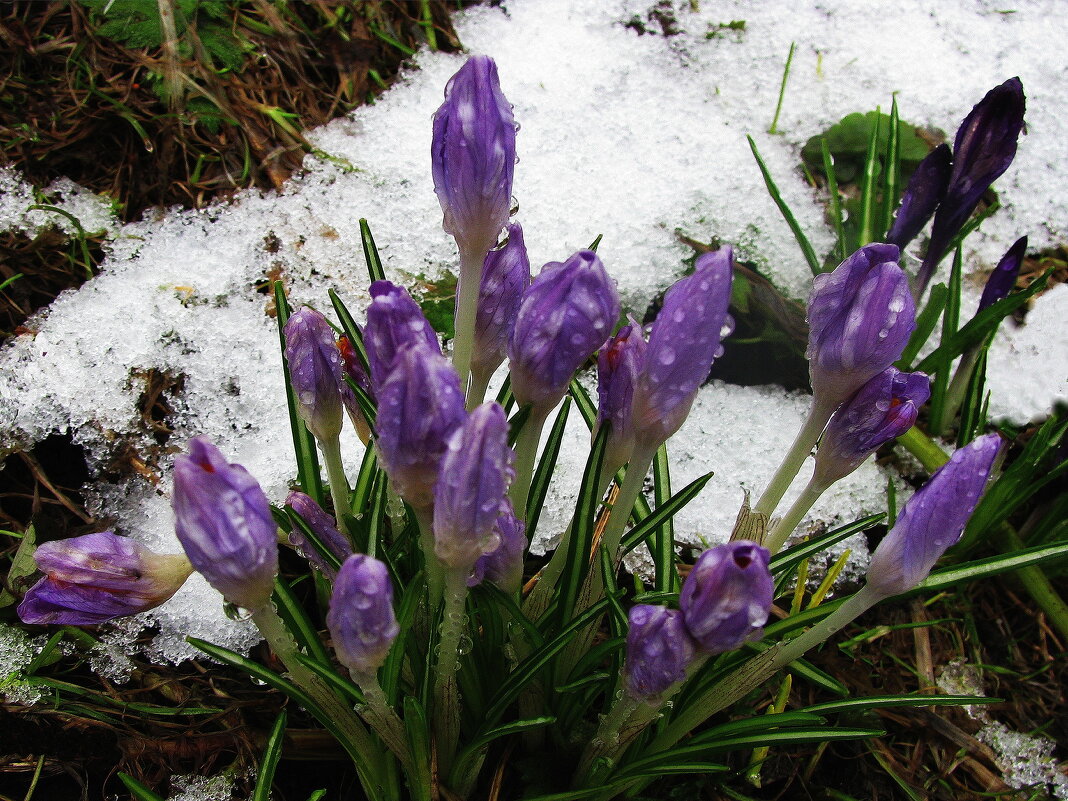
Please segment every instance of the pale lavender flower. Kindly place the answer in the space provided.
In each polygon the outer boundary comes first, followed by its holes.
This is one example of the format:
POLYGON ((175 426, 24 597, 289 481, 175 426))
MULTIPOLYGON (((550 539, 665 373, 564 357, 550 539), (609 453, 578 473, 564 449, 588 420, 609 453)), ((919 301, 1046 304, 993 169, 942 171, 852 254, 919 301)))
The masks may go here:
POLYGON ((956 452, 903 507, 893 528, 880 543, 872 556, 867 573, 867 586, 880 597, 886 597, 910 590, 926 577, 946 550, 958 541, 985 489, 1002 449, 1002 443, 998 434, 990 434, 976 439, 956 452))
POLYGON ((1014 287, 1022 265, 1028 244, 1028 238, 1024 236, 1017 240, 1008 250, 999 262, 985 284, 977 311, 982 311, 998 301, 1007 297, 1014 287))
POLYGON ((482 272, 477 306, 471 368, 476 375, 490 376, 506 358, 508 342, 523 295, 530 283, 530 266, 520 223, 513 223, 508 226, 508 239, 505 245, 486 254, 482 272))
POLYGON ((525 523, 516 516, 509 498, 505 498, 502 502, 497 520, 494 525, 494 534, 500 541, 495 548, 479 557, 467 579, 467 585, 472 588, 485 580, 495 585, 502 590, 509 593, 517 593, 521 587, 524 563, 524 555, 528 544, 525 531, 525 523))
POLYGON ((902 196, 901 202, 892 225, 886 236, 886 241, 903 249, 916 237, 930 219, 944 196, 948 186, 951 169, 952 155, 948 145, 942 144, 935 148, 919 163, 902 196))
POLYGON ((367 310, 367 321, 364 333, 364 342, 371 371, 372 385, 377 393, 389 374, 401 350, 407 345, 425 342, 432 350, 441 353, 437 336, 418 305, 404 289, 387 281, 381 280, 373 283, 369 289, 372 301, 367 310))
POLYGON ((695 644, 688 631, 681 611, 658 606, 638 604, 630 609, 628 617, 629 627, 626 642, 626 652, 623 670, 624 684, 627 693, 635 699, 655 701, 673 685, 686 679, 686 670, 695 658, 695 644))
POLYGON ((537 413, 547 413, 563 396, 574 373, 606 341, 619 316, 619 302, 616 290, 601 261, 593 251, 583 250, 576 253, 564 262, 549 262, 532 282, 523 298, 509 344, 511 387, 516 400, 522 405, 532 404, 537 413))
POLYGON ((499 516, 501 503, 514 476, 514 454, 508 444, 508 423, 501 405, 489 401, 473 410, 466 421, 449 437, 447 449, 441 461, 439 475, 434 491, 434 511, 433 526, 436 556, 448 567, 470 570, 481 555, 494 550, 501 543, 495 527, 499 516))
POLYGON ((175 461, 172 503, 175 515, 177 536, 194 567, 228 602, 256 611, 269 602, 278 565, 276 526, 270 511, 268 500, 256 480, 240 465, 232 464, 205 438, 197 437, 189 442, 189 455, 179 455, 175 461))
POLYGON ((808 306, 809 338, 807 353, 815 402, 832 409, 838 406, 870 379, 882 372, 899 358, 915 326, 915 305, 909 291, 907 278, 897 263, 899 251, 896 245, 872 244, 859 249, 833 271, 815 276, 808 306))
POLYGON ((339 661, 354 673, 363 676, 372 676, 383 664, 399 630, 392 604, 393 590, 387 566, 382 562, 364 554, 353 554, 343 563, 335 580, 326 621, 334 649, 339 661))
MULTIPOLYGON (((284 504, 297 513, 317 536, 322 544, 341 562, 354 552, 349 540, 337 529, 334 518, 328 513, 311 497, 299 491, 291 491, 284 504)), ((337 573, 328 562, 308 543, 307 539, 299 527, 294 527, 290 532, 289 541, 299 552, 324 574, 332 578, 337 573)))
POLYGON ((184 555, 160 555, 128 538, 107 531, 40 544, 34 553, 34 558, 44 577, 28 590, 18 609, 19 619, 28 624, 93 625, 115 618, 140 613, 160 605, 173 596, 192 572, 192 565, 184 555))
POLYGON ((703 552, 682 585, 679 603, 689 633, 705 651, 713 655, 738 648, 761 637, 773 599, 774 583, 768 569, 769 551, 755 542, 739 540, 714 547, 703 552))
POLYGON ((436 347, 418 340, 401 348, 393 361, 393 368, 378 389, 378 406, 376 422, 377 444, 383 466, 399 495, 416 509, 431 509, 434 500, 433 489, 448 438, 465 421, 464 400, 458 374, 436 347))
POLYGON ((501 90, 496 65, 490 57, 477 55, 471 57, 449 81, 445 90, 445 100, 434 116, 431 152, 434 187, 444 214, 443 228, 456 239, 461 250, 483 254, 493 246, 510 213, 513 174, 516 158, 516 128, 511 107, 501 90))
POLYGON ((285 342, 285 354, 298 412, 315 438, 321 442, 332 441, 339 436, 342 425, 342 403, 339 385, 342 381, 341 372, 341 358, 335 343, 333 331, 325 317, 313 309, 305 307, 291 315, 284 328, 285 342))

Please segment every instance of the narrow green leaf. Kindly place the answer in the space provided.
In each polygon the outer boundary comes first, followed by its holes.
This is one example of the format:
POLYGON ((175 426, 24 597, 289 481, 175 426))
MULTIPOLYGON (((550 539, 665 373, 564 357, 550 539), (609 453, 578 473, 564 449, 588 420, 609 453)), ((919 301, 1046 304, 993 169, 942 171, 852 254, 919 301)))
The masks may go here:
POLYGON ((403 720, 408 747, 412 758, 412 764, 417 771, 423 771, 422 775, 411 777, 410 781, 415 797, 412 801, 419 801, 419 798, 427 796, 431 784, 430 767, 433 759, 430 738, 430 729, 424 708, 418 699, 413 696, 406 696, 403 700, 403 720))
POLYGON ((985 391, 987 356, 990 340, 987 343, 977 355, 974 366, 968 381, 960 409, 960 417, 956 444, 958 448, 963 447, 985 429, 982 411, 985 391))
POLYGON ((809 558, 848 537, 872 527, 884 518, 884 514, 874 514, 857 520, 853 522, 806 540, 783 551, 772 558, 769 564, 769 570, 774 575, 786 572, 795 567, 803 560, 809 558))
POLYGON ((570 396, 574 401, 588 429, 592 432, 596 425, 597 413, 597 408, 586 389, 579 383, 577 379, 572 379, 569 386, 569 392, 570 396))
MULTIPOLYGON (((934 376, 929 403, 929 416, 932 435, 940 435, 945 425, 948 421, 944 420, 944 411, 947 401, 947 395, 953 358, 958 354, 949 355, 943 351, 943 356, 934 366, 934 376)), ((963 254, 959 246, 954 254, 942 324, 940 351, 958 330, 963 254)))
POLYGON ((341 324, 342 330, 357 354, 360 365, 367 375, 371 375, 368 355, 363 340, 361 330, 349 311, 335 290, 331 289, 327 291, 331 302, 341 324))
MULTIPOLYGON (((289 507, 285 507, 282 509, 278 509, 275 518, 283 529, 287 525, 292 529, 297 530, 306 539, 309 546, 328 564, 336 570, 340 567, 340 561, 322 541, 318 535, 296 511, 289 507), (284 519, 284 523, 279 520, 279 515, 284 519)), ((276 512, 274 507, 272 513, 276 512)))
POLYGON ((1006 555, 996 556, 938 570, 932 573, 915 588, 897 597, 905 597, 921 593, 928 593, 945 589, 963 583, 989 577, 1000 573, 1014 571, 1032 565, 1039 565, 1055 561, 1068 556, 1068 542, 1053 545, 1030 548, 1006 555))
POLYGON ((325 789, 320 789, 313 792, 306 801, 320 801, 326 796, 327 790, 325 789))
POLYGON ((404 659, 407 639, 413 628, 416 615, 425 592, 424 578, 421 573, 413 577, 404 588, 397 611, 399 634, 390 649, 380 675, 381 686, 387 699, 393 705, 398 704, 400 675, 404 665, 404 659))
POLYGON ((153 792, 143 784, 125 772, 119 771, 117 775, 131 795, 135 801, 165 801, 162 797, 153 792))
POLYGON ((877 708, 906 707, 916 708, 930 706, 974 705, 1000 703, 1002 699, 980 696, 956 695, 888 695, 857 698, 849 698, 844 700, 827 702, 806 707, 797 711, 823 716, 845 712, 853 713, 877 708))
POLYGON ((556 718, 551 716, 544 716, 515 721, 479 734, 467 748, 471 750, 478 750, 488 745, 496 739, 549 725, 556 722, 556 718))
POLYGON ((819 275, 822 271, 822 267, 815 252, 789 207, 784 200, 759 152, 755 142, 752 137, 747 135, 747 139, 762 175, 768 192, 786 221, 803 253, 813 275, 819 275))
POLYGON ((588 249, 596 253, 599 246, 603 238, 603 234, 598 234, 595 238, 591 243, 588 249))
POLYGON ((375 402, 362 386, 358 385, 350 376, 345 376, 346 383, 354 394, 361 413, 366 420, 369 426, 373 429, 376 421, 377 413, 375 402))
MULTIPOLYGON (((668 593, 679 589, 679 579, 676 563, 674 531, 672 517, 668 518, 654 530, 652 553, 655 567, 654 588, 668 593)), ((666 442, 658 448, 653 462, 654 494, 655 505, 658 509, 670 500, 671 494, 670 473, 666 442)))
POLYGON ((607 784, 581 790, 571 790, 564 792, 538 796, 531 798, 526 798, 522 801, 581 801, 585 799, 605 797, 612 798, 617 790, 621 790, 629 780, 617 780, 607 784))
POLYGON ((370 280, 371 283, 385 279, 382 263, 368 223, 366 219, 360 218, 359 223, 362 246, 370 280))
POLYGON ((352 507, 359 513, 366 511, 373 498, 373 488, 381 472, 378 465, 376 448, 370 442, 366 447, 357 478, 352 489, 352 507))
POLYGON ((260 767, 250 801, 270 801, 270 792, 276 770, 280 759, 286 721, 287 717, 283 709, 276 720, 268 737, 260 767))
POLYGON ((632 778, 652 777, 678 775, 696 775, 706 773, 719 773, 731 770, 728 766, 717 763, 686 761, 673 763, 665 762, 646 766, 637 777, 628 771, 627 775, 632 778))
POLYGON ((8 590, 6 586, 14 586, 16 579, 21 579, 32 575, 37 569, 33 556, 36 549, 36 534, 34 525, 31 523, 26 530, 12 559, 7 575, 6 581, 0 584, 0 608, 13 605, 17 599, 15 595, 8 590))
POLYGON ((533 407, 529 403, 518 409, 516 413, 508 420, 509 427, 508 436, 508 444, 513 447, 517 441, 530 416, 533 407))
POLYGON ((896 363, 899 369, 909 371, 920 350, 930 337, 933 330, 944 310, 948 293, 945 284, 940 283, 933 286, 930 291, 927 303, 916 319, 916 328, 910 337, 909 341, 900 358, 896 363))
POLYGON ((875 233, 877 222, 875 206, 877 176, 879 168, 878 139, 882 116, 877 107, 873 123, 870 130, 862 179, 859 227, 859 244, 863 246, 875 241, 875 233))
POLYGON ((850 694, 848 688, 836 679, 803 659, 797 659, 789 665, 789 670, 813 684, 841 697, 846 697, 850 694))
POLYGON ((822 159, 827 181, 827 187, 829 196, 831 217, 837 239, 834 260, 836 264, 844 261, 848 253, 841 202, 835 168, 826 137, 820 137, 822 159))
POLYGON ((273 599, 280 615, 299 646, 303 647, 311 658, 324 664, 331 664, 331 660, 315 628, 311 623, 300 604, 297 600, 288 586, 281 578, 275 577, 273 599))
POLYGON ((714 474, 710 472, 693 481, 674 495, 663 504, 658 504, 657 508, 648 515, 642 518, 622 539, 623 552, 627 553, 651 535, 664 521, 668 520, 695 497, 704 487, 714 474))
POLYGON ((767 133, 774 135, 778 133, 777 126, 783 103, 787 84, 792 62, 796 47, 796 43, 792 41, 788 53, 784 68, 774 116, 767 133))
POLYGON ((884 234, 889 231, 894 211, 897 205, 899 189, 900 171, 899 132, 899 115, 896 95, 892 100, 883 169, 882 194, 882 213, 878 230, 884 234))
POLYGON ((571 398, 565 398, 551 428, 545 447, 533 475, 526 508, 526 534, 529 541, 533 541, 552 477, 559 457, 566 425, 572 403, 571 398))

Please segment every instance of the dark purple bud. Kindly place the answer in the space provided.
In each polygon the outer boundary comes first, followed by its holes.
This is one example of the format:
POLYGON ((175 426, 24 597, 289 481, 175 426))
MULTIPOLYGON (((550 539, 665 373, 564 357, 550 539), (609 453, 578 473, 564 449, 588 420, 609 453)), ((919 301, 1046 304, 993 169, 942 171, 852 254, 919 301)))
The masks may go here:
POLYGON ((438 466, 445 452, 447 439, 465 421, 464 399, 457 372, 436 348, 420 341, 403 347, 396 356, 394 367, 378 390, 377 443, 383 466, 399 495, 416 509, 431 509, 434 499, 433 488, 438 476, 438 466))
POLYGON ((626 643, 626 652, 623 673, 626 692, 635 699, 655 701, 673 685, 683 681, 695 655, 695 644, 688 632, 681 611, 658 606, 638 604, 630 609, 628 617, 629 626, 626 643))
POLYGON ((445 89, 445 101, 433 117, 432 170, 435 190, 444 213, 443 228, 456 239, 460 250, 482 254, 492 248, 510 213, 513 174, 516 158, 516 128, 511 107, 501 90, 496 65, 490 57, 477 55, 471 57, 450 80, 445 89))
POLYGON ((30 624, 93 625, 118 617, 140 613, 160 605, 173 596, 192 572, 192 565, 184 555, 159 555, 132 540, 108 531, 41 544, 34 553, 34 558, 44 577, 29 589, 18 608, 20 620, 30 624))
POLYGON ((707 379, 713 360, 723 353, 720 341, 727 320, 733 269, 733 250, 727 246, 717 251, 703 254, 697 259, 694 273, 682 279, 669 289, 650 335, 644 370, 635 389, 633 423, 637 441, 641 445, 655 448, 677 431, 684 421, 700 386, 707 379))
POLYGON ((924 373, 904 373, 890 367, 866 383, 834 413, 823 436, 816 456, 815 475, 818 485, 826 487, 852 472, 882 445, 902 435, 913 426, 920 408, 930 397, 930 380, 924 373))
POLYGON ((1018 138, 1024 127, 1025 101, 1022 84, 1015 76, 991 90, 970 112, 958 130, 954 144, 952 169, 946 194, 935 215, 928 251, 917 278, 919 293, 927 286, 936 267, 945 254, 953 237, 960 231, 991 184, 1006 171, 1016 154, 1018 138))
POLYGON ((630 317, 629 324, 621 328, 601 349, 598 356, 598 426, 608 419, 611 427, 605 458, 606 469, 615 470, 629 461, 634 447, 635 435, 633 423, 633 398, 635 389, 645 365, 647 347, 641 326, 630 317))
POLYGON ((367 322, 364 334, 364 342, 368 355, 372 384, 377 392, 386 379, 393 366, 399 352, 407 345, 415 343, 427 343, 434 351, 441 353, 437 336, 418 305, 403 288, 384 280, 375 282, 370 286, 371 303, 367 310, 367 322))
MULTIPOLYGON (((346 336, 340 336, 336 343, 341 358, 342 372, 342 379, 350 379, 373 399, 374 395, 370 377, 361 362, 355 348, 346 336)), ((355 393, 346 380, 342 380, 339 384, 341 399, 349 418, 363 443, 367 444, 370 437, 370 427, 357 400, 355 393)), ((357 329, 362 335, 362 331, 357 325, 357 329)))
MULTIPOLYGON (((343 561, 353 553, 353 548, 345 536, 337 529, 334 518, 309 496, 299 491, 291 491, 284 504, 291 508, 305 521, 321 542, 339 561, 343 561)), ((299 552, 324 574, 331 578, 335 575, 335 571, 309 543, 300 528, 294 527, 290 532, 289 541, 299 552)))
POLYGON ((1002 443, 999 435, 991 434, 976 439, 955 453, 904 506, 893 528, 879 544, 870 561, 866 584, 882 598, 910 590, 926 577, 944 552, 958 541, 969 518, 980 500, 1002 449, 1002 443))
POLYGON ((1013 290, 1023 262, 1027 247, 1028 239, 1024 236, 1017 240, 1004 255, 988 279, 984 288, 977 311, 982 311, 1005 297, 1013 290))
POLYGON ((907 277, 897 263, 899 251, 896 245, 870 244, 859 249, 833 271, 815 276, 808 306, 809 340, 807 353, 815 401, 834 409, 872 378, 882 372, 900 357, 915 326, 915 305, 909 290, 907 277))
POLYGON ((315 438, 321 442, 334 440, 339 436, 342 424, 342 405, 339 387, 341 380, 341 359, 335 343, 333 331, 324 316, 315 310, 305 307, 292 314, 284 328, 286 345, 285 352, 293 391, 296 398, 298 412, 315 438))
POLYGON ((774 583, 768 569, 769 551, 755 542, 740 540, 713 547, 701 554, 682 586, 679 603, 688 631, 702 648, 713 655, 738 648, 761 637, 773 599, 774 583))
POLYGON ((354 554, 343 563, 335 580, 326 621, 338 660, 351 671, 362 676, 372 676, 382 665, 399 630, 392 604, 393 592, 388 570, 384 563, 364 554, 354 554))
POLYGON ((503 410, 497 402, 488 402, 473 410, 466 421, 449 437, 447 450, 441 462, 438 480, 434 489, 434 511, 433 526, 436 556, 448 567, 470 569, 480 556, 495 549, 500 542, 495 528, 502 501, 514 476, 513 464, 514 454, 508 444, 508 423, 503 410))
POLYGON ((950 178, 952 154, 948 145, 942 144, 935 148, 919 163, 904 192, 896 215, 885 241, 903 249, 915 238, 931 218, 946 192, 950 178))
POLYGON ((513 222, 508 228, 508 240, 504 246, 487 254, 483 266, 477 308, 471 369, 475 374, 490 376, 505 359, 509 339, 523 295, 530 284, 530 267, 521 226, 513 222))
POLYGON ((499 514, 494 526, 494 534, 500 540, 495 549, 480 556, 467 580, 468 587, 473 587, 485 580, 495 585, 502 590, 509 593, 516 593, 521 588, 525 553, 527 542, 524 523, 516 517, 510 501, 506 498, 502 501, 499 514))
POLYGON ((523 298, 509 344, 511 387, 516 400, 522 405, 532 403, 538 413, 547 413, 562 398, 574 373, 607 339, 619 316, 619 302, 616 290, 601 261, 593 251, 579 251, 563 262, 549 262, 532 282, 523 298))
POLYGON ((189 442, 190 453, 175 458, 172 504, 175 514, 177 536, 194 568, 231 603, 252 610, 259 610, 269 601, 278 567, 277 528, 270 511, 268 500, 256 480, 242 466, 228 463, 221 453, 206 438, 196 437, 189 442))

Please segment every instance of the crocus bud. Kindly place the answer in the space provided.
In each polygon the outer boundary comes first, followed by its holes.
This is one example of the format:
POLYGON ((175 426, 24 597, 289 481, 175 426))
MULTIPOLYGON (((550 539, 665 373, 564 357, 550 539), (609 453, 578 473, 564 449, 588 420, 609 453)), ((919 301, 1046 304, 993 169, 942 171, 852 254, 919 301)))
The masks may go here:
POLYGON ((173 596, 192 572, 192 565, 184 555, 159 555, 132 540, 108 531, 45 543, 36 548, 34 558, 44 577, 28 590, 18 609, 19 619, 28 624, 93 625, 115 618, 136 614, 157 607, 173 596))
POLYGON ((617 470, 629 461, 634 447, 633 404, 634 391, 644 366, 647 346, 642 334, 642 327, 630 317, 629 324, 622 327, 601 349, 598 355, 598 427, 607 420, 611 427, 605 455, 605 469, 617 470))
POLYGON ((1018 138, 1024 127, 1025 101, 1022 83, 1015 77, 992 89, 972 110, 959 127, 954 143, 952 169, 946 194, 935 214, 928 251, 917 277, 918 289, 921 294, 930 280, 935 268, 945 254, 953 237, 960 231, 991 184, 1006 171, 1016 154, 1018 138))
MULTIPOLYGON (((373 399, 374 394, 369 375, 361 363, 355 348, 346 336, 341 336, 336 343, 341 358, 342 372, 342 379, 350 379, 373 399)), ((342 380, 339 384, 342 403, 361 441, 366 445, 370 437, 370 426, 356 398, 356 394, 346 381, 342 380)))
POLYGON ((867 586, 880 597, 886 597, 910 590, 926 577, 939 559, 960 537, 969 518, 980 500, 1002 448, 1000 437, 996 433, 978 438, 956 452, 903 507, 893 528, 880 543, 872 556, 867 573, 867 586))
POLYGON ((383 466, 399 495, 416 509, 431 509, 434 499, 433 488, 438 476, 438 466, 445 452, 447 439, 465 421, 464 398, 456 371, 434 346, 417 342, 403 347, 396 356, 393 369, 378 388, 377 443, 383 466))
POLYGON ((814 480, 820 487, 826 487, 852 472, 878 448, 908 431, 915 422, 919 409, 930 397, 930 381, 925 373, 904 373, 890 367, 866 383, 834 413, 822 438, 816 457, 814 480))
POLYGON ((682 612, 659 606, 638 604, 630 609, 628 617, 629 627, 626 642, 625 662, 623 670, 625 691, 634 698, 656 702, 672 685, 685 680, 687 667, 692 663, 695 655, 695 645, 685 626, 682 612))
POLYGON ((493 246, 501 229, 506 223, 510 212, 513 175, 516 158, 516 128, 511 107, 501 90, 496 65, 490 57, 477 55, 471 57, 449 81, 445 90, 445 101, 434 115, 431 154, 434 187, 444 214, 443 228, 456 239, 461 250, 483 254, 493 246))
POLYGON ((339 386, 341 382, 341 359, 336 346, 332 329, 324 316, 315 310, 305 307, 292 314, 284 327, 286 359, 299 414, 315 438, 321 442, 332 441, 340 435, 342 424, 342 404, 339 386))
POLYGON ((370 288, 372 301, 367 310, 367 322, 364 334, 364 341, 371 370, 372 385, 377 392, 386 379, 399 353, 405 345, 425 342, 433 351, 440 352, 437 336, 418 305, 404 289, 382 279, 373 283, 370 288))
MULTIPOLYGON (((293 510, 305 521, 321 542, 339 561, 343 561, 353 553, 353 548, 345 536, 337 529, 334 518, 329 514, 311 497, 299 491, 291 491, 284 504, 293 510)), ((300 528, 294 526, 289 536, 290 543, 307 559, 326 576, 333 577, 336 572, 309 543, 300 528)))
POLYGON ((513 222, 508 228, 508 239, 504 246, 486 254, 482 272, 477 306, 471 369, 476 375, 488 377, 500 366, 506 356, 508 341, 523 295, 530 283, 530 267, 521 226, 513 222))
POLYGON ((705 651, 713 655, 738 648, 745 643, 760 639, 773 600, 774 583, 768 569, 769 551, 755 542, 739 540, 714 547, 702 553, 682 586, 679 603, 689 633, 705 651))
POLYGON ((441 461, 439 475, 434 491, 434 513, 433 526, 436 556, 448 567, 470 570, 480 556, 495 549, 500 541, 495 525, 499 516, 501 503, 514 476, 513 464, 514 454, 508 444, 508 424, 503 409, 495 402, 488 402, 476 408, 462 425, 449 437, 447 450, 441 461))
POLYGON ((915 326, 915 305, 909 290, 907 277, 897 263, 899 251, 896 245, 873 244, 860 248, 833 271, 815 277, 808 305, 809 339, 807 352, 815 403, 824 404, 829 410, 837 407, 869 380, 883 371, 899 358, 915 326))
POLYGON ((189 441, 189 454, 176 456, 172 504, 175 515, 177 536, 194 568, 231 603, 256 611, 269 602, 278 565, 276 529, 267 498, 254 478, 240 465, 230 464, 207 439, 199 437, 189 441))
POLYGON ((512 391, 519 404, 533 404, 536 413, 546 414, 562 398, 574 373, 607 339, 619 316, 619 302, 616 290, 601 261, 593 251, 583 250, 576 253, 564 262, 549 262, 532 282, 523 298, 508 347, 512 391))
POLYGON ((655 448, 677 431, 685 419, 701 384, 707 379, 713 360, 722 353, 720 338, 726 321, 730 298, 733 267, 733 252, 729 246, 702 255, 697 259, 694 273, 680 280, 667 291, 661 310, 652 329, 642 372, 635 389, 633 426, 637 443, 646 448, 655 448))
POLYGON ((1024 236, 1017 240, 1004 255, 988 279, 985 286, 979 302, 978 311, 982 311, 998 301, 1007 297, 1014 287, 1023 262, 1027 247, 1028 239, 1024 236))
POLYGON ((901 202, 892 225, 886 237, 886 241, 903 249, 915 238, 931 218, 946 192, 950 176, 952 155, 948 145, 942 144, 930 152, 919 164, 910 179, 902 196, 901 202))
POLYGON ((524 554, 528 543, 526 536, 524 523, 516 517, 511 502, 506 498, 502 501, 498 517, 494 525, 494 534, 500 541, 495 548, 479 557, 466 583, 470 588, 486 580, 506 592, 512 593, 518 592, 522 582, 524 554))
POLYGON ((382 665, 399 630, 392 604, 393 591, 387 566, 375 558, 362 554, 353 554, 343 563, 335 580, 326 621, 338 660, 354 673, 363 676, 372 676, 382 665))

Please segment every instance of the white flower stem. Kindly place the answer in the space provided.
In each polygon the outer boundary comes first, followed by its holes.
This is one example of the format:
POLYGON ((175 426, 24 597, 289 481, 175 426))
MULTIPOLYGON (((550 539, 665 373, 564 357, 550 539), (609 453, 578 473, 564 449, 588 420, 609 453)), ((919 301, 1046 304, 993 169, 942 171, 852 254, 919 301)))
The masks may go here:
POLYGON ((453 362, 460 377, 461 388, 466 391, 473 348, 478 296, 485 253, 461 248, 460 253, 460 274, 458 279, 456 308, 454 321, 455 337, 453 341, 453 362))
POLYGON ((769 531, 763 544, 773 556, 779 551, 805 515, 826 489, 825 485, 817 483, 814 475, 802 492, 784 515, 775 524, 769 531))
POLYGON ((349 541, 353 543, 353 536, 348 527, 346 518, 352 513, 350 502, 350 488, 343 465, 341 453, 340 440, 339 436, 329 441, 320 441, 319 446, 322 453, 330 488, 331 497, 334 507, 336 521, 339 529, 349 541))
POLYGON ((350 674, 354 682, 360 689, 365 701, 364 707, 357 707, 357 711, 378 735, 390 750, 397 756, 408 773, 420 767, 413 764, 407 743, 403 723, 388 703, 377 677, 374 673, 363 673, 352 670, 350 674))
POLYGON ((456 568, 447 568, 445 572, 445 587, 443 615, 438 639, 434 697, 435 701, 434 718, 434 729, 436 734, 439 772, 448 776, 459 738, 460 704, 457 674, 459 663, 460 642, 465 626, 465 603, 468 590, 466 584, 467 571, 456 568))
POLYGON ((787 490, 822 433, 834 409, 832 405, 820 401, 814 397, 807 417, 785 457, 763 493, 755 504, 753 511, 770 518, 787 490))
POLYGON ((516 457, 515 468, 515 478, 509 491, 509 496, 512 502, 516 516, 521 520, 526 521, 526 508, 537 452, 545 422, 551 409, 534 408, 531 412, 518 436, 515 446, 516 457))

